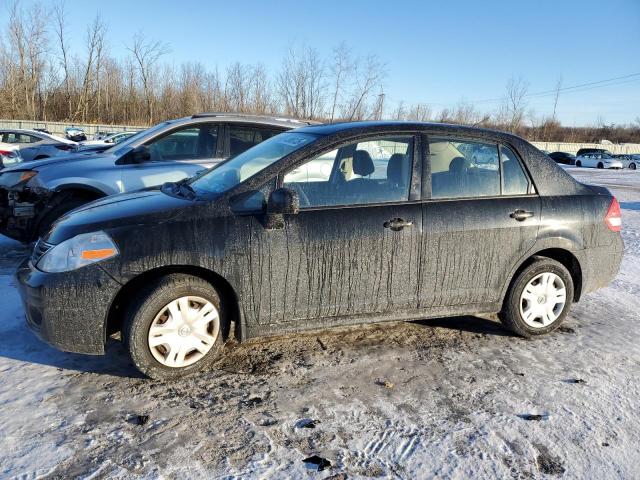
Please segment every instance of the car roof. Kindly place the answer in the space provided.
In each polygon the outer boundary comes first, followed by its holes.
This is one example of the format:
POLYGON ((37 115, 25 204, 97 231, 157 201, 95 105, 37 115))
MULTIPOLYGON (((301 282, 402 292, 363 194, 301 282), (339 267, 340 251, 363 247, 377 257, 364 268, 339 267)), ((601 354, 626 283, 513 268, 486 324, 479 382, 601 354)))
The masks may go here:
POLYGON ((178 120, 199 119, 213 119, 221 121, 237 123, 253 123, 262 125, 277 126, 289 128, 297 128, 312 125, 320 124, 320 122, 292 118, 281 116, 258 115, 237 113, 213 112, 203 112, 178 120))
POLYGON ((321 135, 328 135, 342 132, 347 133, 351 132, 355 133, 364 132, 386 131, 429 130, 439 132, 445 134, 452 133, 475 136, 486 134, 496 137, 519 137, 502 131, 472 126, 453 124, 430 122, 398 121, 359 121, 355 122, 342 122, 304 127, 297 131, 321 135))

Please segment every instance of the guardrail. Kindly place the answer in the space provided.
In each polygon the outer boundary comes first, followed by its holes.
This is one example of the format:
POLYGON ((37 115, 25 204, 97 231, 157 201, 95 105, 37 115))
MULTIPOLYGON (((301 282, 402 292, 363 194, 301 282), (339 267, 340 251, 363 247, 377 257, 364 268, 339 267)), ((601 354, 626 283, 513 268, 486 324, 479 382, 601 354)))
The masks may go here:
POLYGON ((82 129, 86 134, 89 139, 99 132, 117 132, 142 130, 148 128, 144 126, 116 125, 94 124, 71 123, 63 122, 35 121, 29 120, 0 120, 0 128, 5 129, 32 129, 43 128, 55 135, 64 136, 65 127, 77 127, 82 129))
POLYGON ((640 144, 636 143, 613 144, 593 143, 575 143, 553 142, 542 142, 532 141, 531 143, 539 149, 554 152, 558 151, 576 154, 579 149, 584 148, 598 148, 607 150, 614 154, 640 154, 640 144))

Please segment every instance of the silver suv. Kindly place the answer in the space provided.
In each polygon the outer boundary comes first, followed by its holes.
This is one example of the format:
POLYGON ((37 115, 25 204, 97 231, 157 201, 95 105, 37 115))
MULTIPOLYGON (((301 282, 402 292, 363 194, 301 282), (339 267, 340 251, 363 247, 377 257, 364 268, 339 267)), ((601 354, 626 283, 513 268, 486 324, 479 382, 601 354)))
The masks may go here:
POLYGON ((311 122, 280 118, 218 113, 204 113, 185 118, 164 122, 139 133, 98 154, 83 153, 11 166, 0 171, 0 233, 23 242, 31 242, 46 232, 57 218, 79 206, 105 196, 161 185, 166 182, 176 182, 216 165, 227 158, 232 157, 265 140, 284 131, 307 125, 311 122))

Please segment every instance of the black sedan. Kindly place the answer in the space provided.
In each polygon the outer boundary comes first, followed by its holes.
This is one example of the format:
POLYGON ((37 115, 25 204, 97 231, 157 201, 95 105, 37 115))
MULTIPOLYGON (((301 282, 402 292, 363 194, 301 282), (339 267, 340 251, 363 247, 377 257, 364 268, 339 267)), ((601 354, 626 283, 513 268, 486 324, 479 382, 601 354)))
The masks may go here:
POLYGON ((575 165, 576 156, 570 153, 565 152, 561 152, 553 152, 548 155, 557 163, 568 165, 575 165))
POLYGON ((194 178, 141 191, 108 197, 81 207, 61 218, 36 246, 31 258, 18 269, 17 278, 30 327, 43 339, 61 350, 102 355, 108 337, 119 330, 135 365, 151 378, 173 378, 202 369, 224 354, 222 346, 232 336, 242 341, 253 337, 366 322, 419 319, 454 315, 498 313, 505 327, 525 338, 548 333, 559 327, 572 304, 588 292, 607 285, 618 271, 623 251, 620 210, 616 199, 604 188, 580 184, 529 143, 512 135, 469 127, 399 122, 366 122, 307 127, 280 134, 194 178))

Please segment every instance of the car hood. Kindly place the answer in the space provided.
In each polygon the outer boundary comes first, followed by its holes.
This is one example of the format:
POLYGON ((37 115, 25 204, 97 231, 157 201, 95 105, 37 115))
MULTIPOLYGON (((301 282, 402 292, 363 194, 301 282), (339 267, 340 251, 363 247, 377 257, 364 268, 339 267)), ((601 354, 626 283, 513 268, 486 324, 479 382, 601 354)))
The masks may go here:
POLYGON ((37 170, 39 171, 44 168, 62 163, 77 162, 84 162, 112 157, 112 155, 89 151, 87 152, 80 152, 69 155, 64 155, 52 157, 46 159, 27 162, 22 162, 22 163, 10 166, 2 170, 2 173, 17 170, 37 170))
POLYGON ((44 238, 47 243, 56 244, 82 233, 126 227, 163 223, 174 218, 186 209, 189 209, 204 202, 166 195, 156 188, 143 190, 115 195, 94 201, 80 207, 66 214, 58 220, 44 238))

